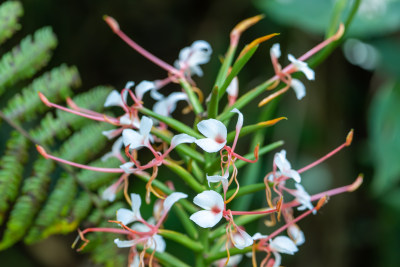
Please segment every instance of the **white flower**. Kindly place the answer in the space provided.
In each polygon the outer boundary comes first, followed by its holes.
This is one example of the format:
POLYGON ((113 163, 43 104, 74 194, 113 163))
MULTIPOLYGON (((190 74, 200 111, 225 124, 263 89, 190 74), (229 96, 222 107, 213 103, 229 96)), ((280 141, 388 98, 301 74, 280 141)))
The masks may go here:
POLYGON ((280 45, 281 44, 277 43, 273 45, 270 50, 270 54, 276 58, 279 58, 281 55, 280 45))
POLYGON ((121 154, 121 150, 123 143, 122 137, 119 137, 114 143, 112 147, 112 148, 111 152, 109 152, 102 156, 101 159, 103 162, 112 157, 120 158, 121 154))
POLYGON ((152 128, 153 122, 149 117, 143 116, 140 123, 139 132, 135 131, 131 129, 124 129, 122 133, 123 141, 125 147, 129 145, 130 150, 139 148, 144 146, 148 146, 150 145, 149 141, 151 128, 152 128))
POLYGON ((228 183, 229 173, 230 172, 226 171, 223 176, 219 175, 208 176, 208 174, 206 174, 207 182, 208 180, 208 184, 210 187, 210 183, 217 183, 222 182, 224 188, 228 186, 228 183))
POLYGON ((291 239, 285 236, 279 236, 274 239, 270 241, 270 245, 269 246, 273 253, 275 258, 275 261, 273 267, 279 267, 281 262, 281 257, 279 253, 283 253, 292 255, 299 250, 298 249, 297 247, 291 239))
POLYGON ((183 100, 187 100, 187 97, 186 93, 180 92, 175 92, 173 93, 172 93, 167 97, 160 99, 159 100, 159 101, 155 103, 153 107, 153 111, 158 114, 165 116, 170 116, 171 113, 176 109, 176 105, 178 101, 183 100))
MULTIPOLYGON (((164 252, 166 248, 166 244, 165 241, 162 236, 158 235, 159 234, 154 234, 153 236, 148 238, 147 245, 148 247, 149 245, 151 249, 156 249, 157 252, 164 252)), ((132 227, 131 229, 135 231, 142 232, 147 232, 151 230, 149 227, 141 223, 135 223, 132 227)), ((149 218, 148 222, 151 223, 149 218)))
POLYGON ((140 123, 137 117, 133 116, 133 114, 125 113, 124 115, 119 118, 119 123, 122 125, 135 126, 133 127, 138 128, 140 127, 140 123))
POLYGON ((141 214, 140 213, 141 199, 139 195, 137 194, 132 193, 131 196, 131 200, 132 204, 131 206, 131 210, 126 209, 124 208, 118 209, 117 214, 117 221, 119 221, 123 224, 126 225, 130 223, 134 222, 138 220, 142 220, 141 214))
POLYGON ((218 120, 212 119, 207 119, 209 120, 204 120, 197 124, 198 129, 206 138, 197 140, 194 142, 204 150, 209 153, 216 152, 222 149, 225 145, 227 141, 227 130, 224 124, 218 120))
POLYGON ((175 135, 171 140, 171 147, 173 148, 183 143, 192 143, 196 141, 196 138, 193 137, 186 134, 177 134, 179 135, 175 135))
POLYGON ((291 81, 291 86, 295 92, 296 96, 298 100, 301 100, 306 94, 305 86, 304 85, 300 80, 296 79, 293 78, 291 81))
POLYGON ((199 65, 204 64, 209 62, 212 51, 210 44, 208 42, 201 40, 194 42, 190 47, 186 47, 181 50, 179 54, 179 58, 174 64, 176 68, 181 69, 189 69, 191 74, 195 74, 199 76, 204 75, 199 65))
MULTIPOLYGON (((294 196, 295 196, 297 201, 302 205, 298 207, 298 210, 303 210, 307 209, 311 210, 314 208, 311 202, 311 198, 309 194, 307 193, 302 185, 298 183, 295 184, 297 190, 293 190, 295 191, 294 196)), ((314 215, 316 212, 317 211, 313 211, 314 215)))
POLYGON ((232 240, 234 246, 240 249, 244 249, 244 248, 252 245, 253 243, 253 238, 246 232, 238 227, 236 228, 237 232, 233 235, 232 240))
POLYGON ((288 232, 290 237, 295 244, 296 245, 298 246, 304 244, 305 242, 305 238, 304 234, 296 224, 293 224, 288 227, 288 232))
POLYGON ((310 80, 314 80, 315 78, 315 74, 313 70, 309 67, 308 68, 308 64, 300 60, 296 59, 293 55, 289 54, 288 57, 288 58, 296 68, 299 71, 303 72, 309 81, 310 80))
POLYGON ((134 163, 132 162, 127 162, 119 166, 125 173, 130 174, 135 172, 136 170, 137 169, 133 169, 134 165, 134 163))
POLYGON ((151 90, 155 90, 156 87, 154 82, 146 81, 148 80, 144 80, 138 84, 135 89, 135 96, 136 96, 138 100, 142 100, 144 94, 149 91, 151 90))
POLYGON ((197 205, 204 209, 195 213, 190 216, 190 219, 200 226, 200 227, 207 228, 215 226, 221 219, 223 214, 224 206, 224 202, 222 196, 215 191, 209 190, 210 191, 205 191, 199 194, 194 198, 193 202, 197 205))
POLYGON ((180 192, 175 192, 171 194, 164 200, 163 207, 163 213, 167 213, 175 202, 179 201, 181 199, 189 197, 185 194, 180 192))
POLYGON ((104 106, 105 107, 116 106, 125 107, 126 105, 127 100, 128 90, 125 90, 123 96, 118 92, 118 91, 114 90, 107 96, 104 106))
POLYGON ((262 235, 262 234, 258 232, 256 233, 252 236, 253 241, 254 240, 258 240, 263 239, 269 237, 266 235, 262 235))
POLYGON ((281 150, 281 152, 275 154, 274 159, 274 164, 279 168, 280 172, 279 176, 280 175, 282 175, 287 177, 292 178, 298 183, 300 183, 301 179, 301 178, 298 172, 292 169, 291 170, 291 165, 289 161, 286 158, 286 152, 285 150, 281 150))
POLYGON ((102 134, 108 138, 110 140, 114 138, 120 134, 120 129, 111 129, 113 130, 103 131, 102 130, 102 134))
POLYGON ((116 195, 116 191, 117 187, 113 184, 104 190, 101 196, 102 199, 107 201, 112 202, 115 200, 116 195))

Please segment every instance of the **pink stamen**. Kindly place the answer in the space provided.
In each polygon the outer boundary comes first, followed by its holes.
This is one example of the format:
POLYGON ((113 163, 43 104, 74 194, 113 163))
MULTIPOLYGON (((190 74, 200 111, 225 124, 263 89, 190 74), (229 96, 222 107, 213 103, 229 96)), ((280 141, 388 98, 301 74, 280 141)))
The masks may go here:
POLYGON ((269 214, 277 211, 277 208, 271 208, 266 210, 260 211, 230 211, 232 215, 252 215, 269 214))
POLYGON ((118 25, 114 19, 108 16, 105 16, 105 20, 112 29, 115 34, 116 34, 127 44, 140 54, 155 64, 169 72, 175 75, 179 76, 181 75, 180 71, 175 68, 162 60, 158 58, 146 50, 131 39, 123 32, 120 30, 119 25, 117 28, 114 24, 118 25), (112 20, 109 19, 111 18, 112 20))
POLYGON ((44 148, 38 145, 36 145, 37 150, 41 155, 47 159, 51 159, 65 164, 79 168, 84 169, 100 172, 113 173, 121 173, 125 172, 121 169, 117 168, 103 168, 90 166, 77 163, 59 158, 49 154, 44 150, 44 148))

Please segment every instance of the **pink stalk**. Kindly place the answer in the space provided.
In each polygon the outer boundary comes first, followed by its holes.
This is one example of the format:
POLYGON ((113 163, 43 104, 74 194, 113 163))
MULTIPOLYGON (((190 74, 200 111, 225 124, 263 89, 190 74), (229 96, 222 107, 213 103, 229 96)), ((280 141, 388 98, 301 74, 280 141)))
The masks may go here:
POLYGON ((89 232, 108 232, 112 233, 123 234, 127 235, 132 234, 132 233, 124 229, 108 228, 87 228, 80 233, 85 234, 89 232))
POLYGON ((116 124, 120 123, 119 122, 117 119, 113 118, 111 118, 105 119, 103 114, 103 117, 95 116, 87 114, 64 107, 51 102, 40 92, 38 92, 40 98, 44 104, 45 104, 49 107, 57 108, 64 111, 80 116, 88 118, 93 120, 105 122, 109 122, 110 121, 116 124))
POLYGON ((113 173, 121 173, 125 172, 121 169, 119 168, 103 168, 90 166, 77 163, 59 158, 49 154, 48 155, 42 146, 36 145, 36 147, 38 151, 41 155, 47 159, 51 159, 65 164, 79 168, 84 169, 100 172, 113 173))
POLYGON ((116 34, 127 44, 140 54, 155 64, 169 72, 175 75, 181 75, 179 70, 178 70, 172 66, 158 58, 146 50, 131 39, 123 32, 120 29, 118 24, 115 20, 115 19, 109 16, 104 16, 104 19, 113 31, 116 34))
POLYGON ((271 208, 273 209, 269 209, 261 211, 230 211, 232 215, 252 215, 269 214, 277 211, 277 208, 271 208))
POLYGON ((102 117, 105 115, 101 113, 100 113, 87 109, 80 107, 70 98, 68 96, 66 100, 68 106, 69 106, 74 110, 94 116, 102 117))

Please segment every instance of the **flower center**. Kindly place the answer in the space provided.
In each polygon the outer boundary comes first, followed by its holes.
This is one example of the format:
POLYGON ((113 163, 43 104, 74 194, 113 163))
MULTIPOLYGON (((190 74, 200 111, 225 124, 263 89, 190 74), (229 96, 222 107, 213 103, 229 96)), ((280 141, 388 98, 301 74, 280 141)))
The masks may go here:
POLYGON ((221 210, 218 206, 214 206, 211 208, 211 212, 215 213, 216 214, 220 213, 221 211, 221 210))
POLYGON ((225 142, 225 140, 222 136, 218 135, 215 137, 215 140, 216 142, 221 144, 225 142))

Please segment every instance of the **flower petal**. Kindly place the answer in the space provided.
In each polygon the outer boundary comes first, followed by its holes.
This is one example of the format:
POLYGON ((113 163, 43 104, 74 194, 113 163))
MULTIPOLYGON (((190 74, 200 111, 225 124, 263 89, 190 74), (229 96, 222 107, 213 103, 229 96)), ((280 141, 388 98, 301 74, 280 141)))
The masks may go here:
POLYGON ((123 141, 125 147, 129 145, 129 148, 130 150, 139 148, 140 147, 144 146, 144 142, 145 140, 143 136, 137 132, 131 129, 124 129, 122 133, 123 141))
POLYGON ((220 151, 224 146, 225 146, 226 142, 222 143, 219 143, 214 140, 214 139, 209 138, 205 138, 203 139, 199 139, 194 142, 199 146, 205 151, 209 153, 212 153, 220 151))
POLYGON ((277 43, 273 45, 270 50, 270 54, 276 58, 279 58, 281 55, 280 45, 281 44, 277 43))
POLYGON ((119 248, 130 247, 131 247, 137 244, 136 240, 119 240, 118 238, 114 240, 114 242, 119 248))
POLYGON ((238 232, 233 235, 232 241, 235 247, 239 248, 240 249, 244 249, 244 248, 252 245, 253 243, 253 238, 245 231, 237 227, 236 229, 237 231, 238 232))
POLYGON ((221 139, 221 144, 224 139, 226 143, 227 131, 226 126, 221 122, 215 119, 207 119, 209 120, 204 120, 197 124, 198 129, 205 137, 213 139, 216 141, 221 139))
POLYGON ((274 159, 274 163, 284 175, 286 171, 291 169, 291 165, 289 161, 286 158, 286 152, 285 150, 281 150, 281 151, 275 154, 274 159))
POLYGON ((139 131, 142 136, 147 137, 150 133, 151 129, 153 125, 153 121, 149 118, 145 116, 142 116, 140 124, 140 128, 139 131))
POLYGON ((196 138, 193 137, 189 135, 185 134, 178 134, 173 137, 171 141, 171 147, 175 147, 179 145, 179 144, 186 143, 192 143, 196 141, 196 138))
POLYGON ((270 242, 270 248, 277 252, 284 253, 292 255, 299 250, 298 249, 297 247, 291 239, 285 236, 278 236, 270 242))
POLYGON ((106 136, 109 140, 113 139, 114 138, 120 134, 120 129, 111 129, 113 130, 103 131, 102 130, 102 135, 106 136))
POLYGON ((211 211, 205 210, 201 210, 191 215, 190 218, 193 221, 198 225, 201 227, 205 228, 209 228, 214 226, 221 220, 222 216, 222 212, 220 213, 215 213, 211 211))
POLYGON ((239 81, 236 75, 232 80, 228 87, 227 87, 226 91, 229 96, 237 97, 239 89, 239 81))
MULTIPOLYGON (((222 196, 218 193, 212 190, 206 190, 208 191, 204 191, 196 196, 193 201, 194 203, 204 209, 209 210, 214 209, 218 210, 219 208, 221 215, 224 208, 224 202, 222 196)), ((216 212, 218 211, 213 211, 216 212)))
POLYGON ((263 239, 269 237, 266 235, 262 235, 262 234, 258 232, 256 233, 252 236, 253 241, 254 240, 258 240, 263 239))
POLYGON ((294 225, 290 225, 288 228, 289 235, 294 242, 297 246, 301 245, 305 243, 305 238, 304 234, 297 225, 293 224, 294 225))
POLYGON ((237 131, 241 129, 243 125, 243 114, 236 108, 235 108, 230 111, 238 114, 238 121, 237 119, 236 129, 237 131))
POLYGON ((132 168, 134 167, 134 163, 132 162, 127 162, 119 166, 123 171, 124 169, 124 172, 128 174, 133 173, 137 170, 132 168))
POLYGON ((179 192, 175 192, 171 194, 164 200, 163 208, 163 212, 168 212, 174 203, 178 201, 183 198, 187 198, 188 196, 189 195, 179 192))
POLYGON ((300 80, 296 79, 293 78, 291 82, 291 86, 295 92, 297 99, 300 100, 306 95, 306 90, 304 85, 300 80))
POLYGON ((110 201, 108 202, 113 202, 115 200, 116 194, 116 187, 113 185, 110 186, 104 190, 101 196, 102 199, 105 200, 110 201))
POLYGON ((123 224, 126 225, 133 222, 137 220, 137 217, 136 217, 134 212, 131 210, 123 208, 121 208, 117 210, 117 221, 119 221, 123 224))
POLYGON ((142 100, 144 94, 149 91, 156 88, 154 82, 146 81, 148 80, 144 80, 138 84, 135 89, 135 96, 139 99, 137 100, 142 100))
POLYGON ((162 236, 157 234, 154 234, 152 238, 153 240, 152 242, 149 238, 147 245, 148 244, 149 246, 150 244, 152 249, 156 249, 157 252, 161 252, 161 253, 165 251, 166 247, 166 243, 162 236))
POLYGON ((104 102, 104 107, 116 106, 120 106, 122 107, 124 106, 124 102, 122 100, 121 95, 117 90, 113 90, 107 97, 105 103, 104 102))
POLYGON ((223 182, 223 180, 227 180, 229 177, 229 173, 230 172, 226 171, 223 176, 219 175, 208 176, 208 174, 206 174, 207 182, 208 180, 208 184, 210 187, 210 183, 216 183, 223 182))
POLYGON ((315 75, 314 71, 310 68, 309 68, 307 63, 297 59, 292 55, 290 54, 289 53, 288 58, 297 69, 305 74, 306 78, 310 80, 314 80, 315 79, 315 75))

